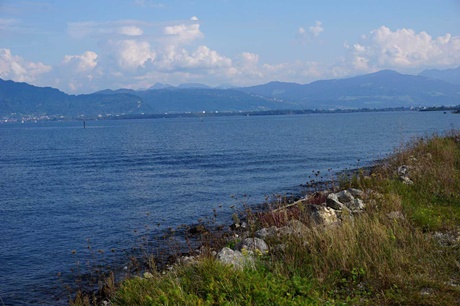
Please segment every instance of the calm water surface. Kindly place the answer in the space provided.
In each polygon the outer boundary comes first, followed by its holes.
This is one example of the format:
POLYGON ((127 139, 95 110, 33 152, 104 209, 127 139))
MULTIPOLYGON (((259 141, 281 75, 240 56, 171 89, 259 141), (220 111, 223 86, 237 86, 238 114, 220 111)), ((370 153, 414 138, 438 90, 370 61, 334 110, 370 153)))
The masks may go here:
POLYGON ((0 124, 0 304, 10 305, 66 303, 62 285, 56 275, 61 272, 65 275, 75 266, 76 256, 71 254, 73 249, 84 256, 89 242, 93 250, 129 249, 136 243, 145 225, 160 223, 158 230, 194 222, 201 218, 212 214, 212 209, 222 204, 220 215, 223 222, 230 222, 231 205, 240 203, 230 196, 243 197, 250 204, 263 202, 266 195, 300 190, 298 186, 307 182, 314 169, 326 174, 331 167, 334 171, 362 166, 384 157, 400 144, 414 136, 422 136, 454 128, 460 128, 460 116, 438 112, 383 112, 379 113, 323 114, 285 116, 234 117, 171 119, 108 121, 88 121, 85 130, 79 122, 55 123, 0 124))

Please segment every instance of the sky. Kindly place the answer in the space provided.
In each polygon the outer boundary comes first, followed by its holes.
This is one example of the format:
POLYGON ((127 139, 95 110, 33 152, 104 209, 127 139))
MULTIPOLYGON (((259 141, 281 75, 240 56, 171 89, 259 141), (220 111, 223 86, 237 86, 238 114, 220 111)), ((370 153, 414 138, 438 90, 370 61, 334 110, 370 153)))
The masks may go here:
POLYGON ((278 81, 306 84, 316 80, 351 77, 386 69, 392 69, 402 73, 416 74, 426 69, 444 69, 460 67, 460 0, 378 0, 275 1, 271 0, 81 0, 0 0, 0 78, 42 86, 50 86, 71 94, 91 93, 99 90, 124 88, 143 89, 158 83, 174 85, 186 83, 202 83, 211 86, 249 86, 278 81))

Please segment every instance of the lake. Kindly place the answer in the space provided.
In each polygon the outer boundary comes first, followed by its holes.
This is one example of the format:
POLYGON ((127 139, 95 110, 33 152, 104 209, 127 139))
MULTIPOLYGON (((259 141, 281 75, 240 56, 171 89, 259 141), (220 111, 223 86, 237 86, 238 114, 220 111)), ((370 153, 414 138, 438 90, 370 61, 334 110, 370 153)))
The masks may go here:
POLYGON ((266 195, 301 192, 301 185, 309 181, 313 171, 320 171, 322 179, 328 179, 337 171, 369 165, 374 161, 385 157, 404 142, 416 136, 424 136, 454 128, 460 128, 460 116, 441 112, 408 112, 344 113, 272 116, 184 118, 167 119, 87 121, 85 130, 81 122, 45 122, 18 124, 0 124, 0 261, 1 265, 0 304, 8 305, 67 304, 64 286, 77 262, 93 254, 88 249, 104 251, 108 263, 115 264, 123 252, 134 247, 145 232, 146 225, 154 228, 157 233, 182 224, 196 223, 198 219, 208 217, 219 207, 219 221, 231 223, 232 205, 263 203, 266 195))

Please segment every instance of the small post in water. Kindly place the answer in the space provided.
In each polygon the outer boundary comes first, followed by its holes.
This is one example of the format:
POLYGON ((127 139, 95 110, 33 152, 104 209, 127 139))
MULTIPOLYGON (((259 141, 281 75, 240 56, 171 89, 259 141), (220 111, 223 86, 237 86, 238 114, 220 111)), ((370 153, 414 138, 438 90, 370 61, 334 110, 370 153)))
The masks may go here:
POLYGON ((86 128, 86 122, 87 121, 83 120, 83 126, 85 130, 86 128))

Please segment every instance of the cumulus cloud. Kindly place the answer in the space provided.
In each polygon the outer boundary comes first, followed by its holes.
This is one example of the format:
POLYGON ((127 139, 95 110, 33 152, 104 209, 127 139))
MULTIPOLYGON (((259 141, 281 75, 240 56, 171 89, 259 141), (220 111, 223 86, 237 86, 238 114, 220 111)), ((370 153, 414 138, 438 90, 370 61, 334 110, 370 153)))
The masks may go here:
POLYGON ((93 69, 97 66, 97 59, 98 55, 94 52, 91 51, 87 51, 80 55, 65 55, 63 60, 63 64, 68 65, 74 67, 75 72, 84 72, 89 71, 93 69))
POLYGON ((148 41, 128 40, 123 40, 119 41, 113 41, 109 43, 111 51, 113 52, 117 63, 120 69, 125 70, 132 71, 139 68, 144 68, 147 63, 152 63, 155 61, 156 55, 155 51, 152 50, 150 45, 148 41))
POLYGON ((413 30, 404 28, 393 31, 387 27, 383 26, 372 31, 362 39, 361 43, 355 43, 352 47, 347 46, 351 53, 352 61, 355 69, 360 70, 373 70, 386 68, 405 69, 422 69, 428 67, 434 67, 460 65, 460 37, 456 36, 455 37, 448 33, 443 36, 434 37, 423 31, 418 33, 413 30))
POLYGON ((44 64, 40 62, 31 62, 26 60, 19 56, 12 54, 10 49, 0 49, 0 77, 4 79, 9 79, 20 82, 25 82, 34 83, 39 75, 44 74, 51 71, 52 67, 44 64))
POLYGON ((316 24, 314 26, 310 26, 309 28, 309 32, 314 36, 316 37, 320 35, 324 30, 323 26, 322 28, 322 23, 320 21, 316 21, 316 24))
POLYGON ((178 49, 173 46, 171 46, 163 51, 156 64, 156 66, 159 70, 168 71, 180 70, 182 71, 186 69, 193 70, 216 69, 230 67, 232 63, 231 59, 220 55, 215 51, 206 46, 200 46, 192 52, 190 52, 183 48, 178 49))
POLYGON ((185 23, 177 25, 168 26, 164 27, 163 32, 167 37, 171 39, 173 44, 186 44, 196 40, 204 37, 203 33, 200 30, 200 25, 197 21, 199 20, 195 17, 191 18, 192 23, 185 23))
POLYGON ((323 25, 322 27, 322 22, 318 21, 316 21, 315 25, 309 26, 307 31, 307 29, 303 27, 299 27, 297 31, 297 36, 299 40, 303 43, 307 43, 312 42, 314 38, 318 37, 324 30, 323 25))

